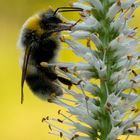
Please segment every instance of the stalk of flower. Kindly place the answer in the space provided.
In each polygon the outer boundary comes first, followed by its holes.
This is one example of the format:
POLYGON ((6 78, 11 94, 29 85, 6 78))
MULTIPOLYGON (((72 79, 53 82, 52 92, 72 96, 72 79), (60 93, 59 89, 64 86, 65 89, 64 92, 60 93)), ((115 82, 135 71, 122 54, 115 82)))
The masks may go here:
POLYGON ((60 85, 68 96, 60 97, 54 100, 55 103, 67 109, 67 113, 71 116, 62 113, 63 111, 58 111, 59 115, 65 119, 62 120, 48 117, 43 119, 43 121, 47 122, 52 133, 64 139, 75 140, 115 140, 122 135, 126 135, 126 139, 129 139, 129 135, 133 135, 140 136, 139 124, 140 122, 140 113, 137 104, 140 100, 140 97, 138 89, 140 86, 140 75, 138 71, 140 62, 139 50, 139 39, 136 35, 136 27, 130 28, 127 24, 133 19, 135 10, 140 4, 140 2, 136 0, 125 0, 127 1, 119 0, 79 0, 79 2, 73 3, 73 7, 78 7, 85 10, 81 13, 82 22, 74 26, 70 34, 74 38, 72 39, 63 38, 63 40, 73 51, 77 56, 81 57, 86 61, 78 63, 70 62, 72 63, 62 63, 56 64, 58 73, 63 75, 71 80, 77 88, 79 90, 68 89, 61 84, 60 85), (51 123, 52 121, 71 126, 71 131, 66 131, 51 123), (87 46, 84 45, 78 42, 78 40, 87 40, 87 46), (91 79, 100 81, 99 84, 90 82, 91 79), (66 71, 59 69, 59 67, 67 67, 66 71), (94 43, 96 50, 89 44, 94 43), (76 120, 72 118, 76 116, 76 120), (67 98, 71 96, 71 99, 67 98))

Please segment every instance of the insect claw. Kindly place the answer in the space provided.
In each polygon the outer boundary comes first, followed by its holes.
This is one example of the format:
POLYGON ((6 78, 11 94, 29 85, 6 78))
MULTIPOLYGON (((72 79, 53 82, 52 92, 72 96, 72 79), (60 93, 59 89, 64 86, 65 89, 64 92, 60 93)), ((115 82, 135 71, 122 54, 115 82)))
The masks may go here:
POLYGON ((81 85, 79 84, 84 80, 79 80, 77 84, 77 85, 81 85))
POLYGON ((82 21, 80 18, 79 20, 70 26, 70 31, 71 29, 72 28, 77 25, 80 21, 82 21))
POLYGON ((68 89, 71 90, 72 85, 68 85, 68 89))

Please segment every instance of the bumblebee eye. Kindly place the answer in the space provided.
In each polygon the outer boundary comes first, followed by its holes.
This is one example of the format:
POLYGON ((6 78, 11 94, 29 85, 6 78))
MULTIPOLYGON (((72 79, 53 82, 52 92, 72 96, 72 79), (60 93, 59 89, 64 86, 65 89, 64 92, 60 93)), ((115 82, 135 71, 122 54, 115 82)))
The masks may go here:
POLYGON ((49 18, 48 17, 47 23, 52 23, 57 24, 58 23, 62 23, 62 21, 58 18, 54 16, 49 18))
POLYGON ((63 22, 62 21, 62 20, 57 17, 58 16, 54 16, 50 15, 52 16, 48 15, 44 15, 40 23, 41 28, 45 29, 46 30, 52 29, 56 27, 57 27, 58 24, 63 22))

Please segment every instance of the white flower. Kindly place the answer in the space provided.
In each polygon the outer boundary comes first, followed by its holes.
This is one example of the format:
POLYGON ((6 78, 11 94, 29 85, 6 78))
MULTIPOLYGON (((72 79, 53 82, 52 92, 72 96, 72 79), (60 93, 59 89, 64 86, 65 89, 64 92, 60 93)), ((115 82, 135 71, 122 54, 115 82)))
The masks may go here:
POLYGON ((94 5, 97 10, 102 11, 103 10, 103 6, 101 2, 99 1, 101 0, 79 0, 82 2, 89 2, 89 4, 92 4, 90 5, 94 7, 94 5))
MULTIPOLYGON (((115 140, 122 135, 135 135, 140 136, 140 132, 139 128, 140 122, 140 115, 138 107, 137 109, 137 104, 140 100, 140 96, 135 92, 139 93, 138 89, 140 86, 140 75, 138 71, 140 68, 140 58, 138 50, 140 46, 139 38, 135 37, 137 28, 130 28, 128 25, 133 16, 135 10, 140 4, 137 0, 80 0, 77 2, 73 3, 73 6, 83 8, 83 22, 79 23, 72 28, 70 35, 72 39, 65 38, 64 41, 73 51, 78 56, 84 59, 84 62, 75 63, 77 62, 63 63, 54 64, 59 68, 56 71, 72 81, 73 85, 69 90, 61 84, 58 86, 61 86, 67 96, 56 98, 53 102, 67 109, 67 115, 59 110, 58 113, 63 119, 46 118, 42 119, 47 122, 52 133, 64 139, 73 140, 115 140), (57 121, 57 122, 71 127, 70 131, 65 131, 49 121, 57 121), (79 40, 87 40, 95 45, 97 49, 94 49, 88 45, 87 46, 79 42, 79 40), (68 71, 62 71, 59 67, 66 67, 68 71), (74 90, 73 86, 76 86, 77 90, 74 90)), ((70 23, 74 23, 74 21, 70 21, 70 23)))
POLYGON ((92 6, 86 5, 79 2, 76 2, 72 4, 73 7, 77 7, 81 8, 85 10, 92 10, 92 6))

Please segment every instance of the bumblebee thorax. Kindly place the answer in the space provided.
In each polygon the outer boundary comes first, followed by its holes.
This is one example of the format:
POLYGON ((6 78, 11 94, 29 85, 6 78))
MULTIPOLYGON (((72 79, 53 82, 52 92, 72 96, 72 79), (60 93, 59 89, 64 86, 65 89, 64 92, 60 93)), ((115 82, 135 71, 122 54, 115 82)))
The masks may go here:
POLYGON ((30 18, 26 21, 25 26, 28 30, 32 30, 36 32, 36 34, 40 36, 41 35, 46 31, 44 30, 40 27, 40 22, 41 20, 39 15, 36 15, 30 18))

